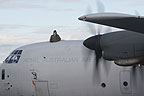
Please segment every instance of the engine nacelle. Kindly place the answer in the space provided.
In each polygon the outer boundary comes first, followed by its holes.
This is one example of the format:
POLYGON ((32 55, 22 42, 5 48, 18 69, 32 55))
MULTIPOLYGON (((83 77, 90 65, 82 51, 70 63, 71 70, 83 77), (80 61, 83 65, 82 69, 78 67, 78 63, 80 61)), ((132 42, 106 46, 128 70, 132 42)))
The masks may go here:
POLYGON ((143 64, 144 60, 144 35, 139 33, 132 32, 126 31, 118 31, 120 32, 116 32, 102 35, 101 38, 101 42, 100 42, 103 53, 103 58, 107 60, 114 61, 117 65, 124 66, 131 66, 137 64, 143 64))
POLYGON ((137 32, 123 31, 117 31, 119 32, 107 33, 109 34, 98 35, 91 37, 84 41, 84 45, 88 48, 92 50, 95 50, 96 56, 101 58, 102 57, 107 60, 112 61, 114 61, 117 65, 124 66, 131 66, 137 64, 143 64, 144 62, 144 34, 136 33, 137 32))
POLYGON ((138 64, 140 64, 144 62, 144 57, 140 57, 142 58, 138 58, 126 59, 122 59, 114 60, 114 63, 120 66, 132 66, 138 64))
POLYGON ((123 43, 119 43, 110 45, 111 46, 105 47, 103 49, 103 55, 104 59, 109 60, 120 60, 118 59, 123 60, 123 59, 126 60, 132 59, 134 58, 135 59, 144 57, 144 42, 142 43, 137 43, 137 44, 135 43, 131 44, 133 43, 126 43, 128 44, 123 43))

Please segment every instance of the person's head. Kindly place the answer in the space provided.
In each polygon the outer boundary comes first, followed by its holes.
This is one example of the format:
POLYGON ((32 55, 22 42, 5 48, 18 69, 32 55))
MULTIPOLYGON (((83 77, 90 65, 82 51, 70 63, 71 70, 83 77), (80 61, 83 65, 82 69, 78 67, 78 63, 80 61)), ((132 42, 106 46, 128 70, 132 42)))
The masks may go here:
POLYGON ((57 31, 55 29, 53 32, 53 35, 56 35, 57 33, 57 31))

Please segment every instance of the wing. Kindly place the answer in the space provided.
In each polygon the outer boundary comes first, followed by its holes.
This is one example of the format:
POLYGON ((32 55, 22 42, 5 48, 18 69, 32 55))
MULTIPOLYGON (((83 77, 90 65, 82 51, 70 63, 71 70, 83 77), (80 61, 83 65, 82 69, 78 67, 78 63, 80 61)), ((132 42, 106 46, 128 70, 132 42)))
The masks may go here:
POLYGON ((87 21, 89 22, 96 23, 109 26, 119 28, 128 30, 137 32, 142 33, 144 34, 144 17, 143 17, 132 15, 117 13, 98 13, 94 14, 90 14, 85 16, 80 17, 79 20, 87 21))

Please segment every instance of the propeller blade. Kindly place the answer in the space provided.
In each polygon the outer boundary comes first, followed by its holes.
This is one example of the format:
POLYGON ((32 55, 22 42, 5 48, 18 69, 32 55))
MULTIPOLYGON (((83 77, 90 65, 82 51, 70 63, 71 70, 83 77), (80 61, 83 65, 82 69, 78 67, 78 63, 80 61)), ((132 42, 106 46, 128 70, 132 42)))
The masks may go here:
POLYGON ((96 33, 96 30, 94 25, 87 23, 88 28, 90 33, 93 35, 97 34, 96 33))
POLYGON ((135 15, 140 16, 140 14, 135 8, 135 15))
MULTIPOLYGON (((96 1, 97 11, 98 13, 105 12, 105 7, 103 3, 99 0, 96 1)), ((103 26, 99 25, 97 27, 97 33, 99 36, 102 31, 102 27, 103 26)))
POLYGON ((82 48, 82 51, 83 55, 82 53, 83 57, 84 55, 83 60, 85 68, 87 68, 89 64, 92 59, 92 57, 94 53, 94 51, 86 48, 82 48))
MULTIPOLYGON (((101 25, 97 25, 97 31, 94 25, 92 24, 88 24, 87 22, 87 25, 90 31, 89 32, 93 35, 100 35, 100 34, 102 31, 102 26, 101 25)), ((97 12, 100 13, 100 12, 104 12, 105 10, 104 4, 99 0, 96 2, 97 10, 97 12)), ((92 13, 92 8, 91 10, 90 4, 87 8, 86 14, 87 13, 88 14, 92 13)))
POLYGON ((132 73, 133 85, 136 90, 138 87, 138 86, 142 85, 139 83, 143 81, 143 66, 141 65, 134 65, 136 66, 132 66, 132 73))
MULTIPOLYGON (((87 31, 91 33, 89 34, 95 35, 96 34, 96 30, 94 25, 87 22, 86 25, 87 23, 88 29, 90 31, 87 31)), ((91 14, 92 12, 92 10, 89 4, 87 7, 86 14, 91 14)))
POLYGON ((97 11, 98 13, 105 12, 105 7, 103 3, 99 0, 97 0, 96 4, 97 6, 97 11))
POLYGON ((136 65, 134 66, 132 66, 131 71, 132 71, 131 74, 132 72, 133 84, 134 88, 138 87, 135 85, 137 85, 136 82, 136 65))
MULTIPOLYGON (((100 50, 95 50, 95 62, 93 72, 94 70, 93 75, 93 82, 97 84, 100 84, 101 80, 101 78, 100 75, 101 77, 100 72, 100 64, 99 63, 102 56, 102 53, 98 51, 100 50)), ((97 43, 99 42, 95 42, 97 43)), ((98 38, 99 38, 99 37, 98 36, 98 38)), ((96 45, 97 45, 98 44, 96 44, 96 45)))
MULTIPOLYGON (((95 51, 95 59, 94 63, 93 76, 93 82, 97 84, 100 84, 101 80, 100 73, 101 69, 100 71, 100 60, 102 60, 104 64, 104 70, 105 70, 107 74, 106 73, 107 77, 110 70, 110 66, 111 68, 110 64, 106 64, 108 63, 102 58, 102 52, 100 44, 100 40, 101 36, 100 34, 102 33, 102 26, 98 25, 97 27, 97 31, 94 25, 92 24, 88 24, 87 22, 88 29, 89 27, 89 32, 94 35, 97 35, 95 36, 90 38, 84 41, 84 46, 85 46, 90 49, 95 51)), ((103 12, 105 11, 105 7, 103 3, 99 0, 96 2, 97 10, 98 13, 103 12)), ((88 14, 92 13, 92 10, 90 6, 87 7, 87 12, 88 14)), ((108 31, 109 33, 110 29, 109 27, 107 30, 106 28, 106 32, 108 31)), ((92 54, 89 52, 88 52, 87 56, 88 54, 88 56, 92 54)), ((87 65, 89 63, 86 63, 86 67, 87 65)))
POLYGON ((110 27, 106 27, 104 31, 104 33, 108 33, 112 32, 112 28, 110 27))
POLYGON ((92 7, 91 9, 90 5, 87 6, 86 14, 91 14, 92 12, 92 7))
POLYGON ((144 80, 144 76, 143 78, 144 74, 144 66, 142 64, 140 67, 140 72, 142 81, 144 80))
POLYGON ((100 84, 101 81, 100 72, 99 59, 98 61, 96 60, 97 58, 95 54, 95 60, 93 72, 93 83, 96 84, 100 84))
POLYGON ((102 31, 102 26, 101 25, 97 25, 97 35, 100 35, 102 31))
POLYGON ((106 74, 106 76, 108 76, 111 68, 111 61, 108 61, 102 58, 102 62, 104 70, 106 74))

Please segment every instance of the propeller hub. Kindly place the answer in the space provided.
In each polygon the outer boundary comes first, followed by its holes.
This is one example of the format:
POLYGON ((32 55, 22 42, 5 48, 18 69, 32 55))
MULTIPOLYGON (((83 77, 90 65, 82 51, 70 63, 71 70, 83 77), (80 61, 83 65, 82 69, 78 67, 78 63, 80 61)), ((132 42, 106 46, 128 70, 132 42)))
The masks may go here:
POLYGON ((85 40, 83 43, 84 46, 92 50, 94 50, 103 51, 101 50, 100 41, 101 35, 95 35, 97 36, 93 36, 85 40))

